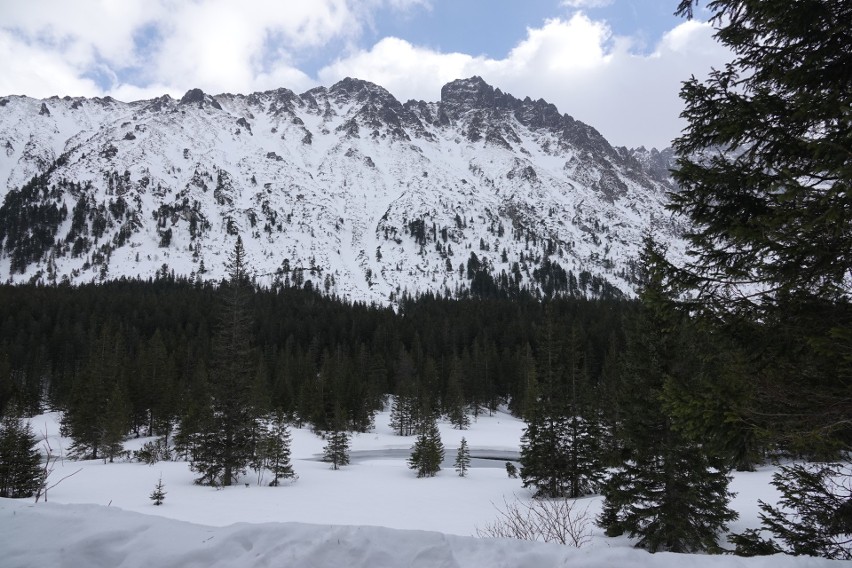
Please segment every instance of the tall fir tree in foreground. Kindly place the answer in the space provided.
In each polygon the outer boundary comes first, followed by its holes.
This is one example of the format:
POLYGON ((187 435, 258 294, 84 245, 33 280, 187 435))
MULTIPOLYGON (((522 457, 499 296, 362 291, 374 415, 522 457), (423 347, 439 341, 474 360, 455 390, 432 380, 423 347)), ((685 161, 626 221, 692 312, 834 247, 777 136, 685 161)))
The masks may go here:
POLYGON ((250 342, 251 332, 250 289, 242 239, 238 237, 227 267, 229 279, 220 289, 219 322, 212 342, 213 362, 210 372, 210 385, 212 416, 204 431, 199 434, 196 454, 191 464, 192 469, 201 475, 195 481, 203 485, 231 486, 244 474, 257 446, 252 443, 258 430, 256 410, 253 405, 252 386, 254 359, 250 342))
MULTIPOLYGON (((673 268, 672 275, 691 290, 691 309, 704 315, 717 334, 725 334, 743 347, 754 368, 748 378, 755 391, 746 419, 757 424, 772 444, 823 462, 847 458, 852 447, 852 292, 850 285, 852 238, 849 196, 852 192, 852 87, 852 3, 842 0, 791 2, 783 0, 718 0, 706 3, 717 40, 734 55, 731 62, 702 81, 692 78, 681 89, 687 127, 673 145, 678 157, 673 174, 679 189, 671 195, 672 209, 687 221, 691 261, 673 268)), ((764 525, 794 550, 830 556, 822 538, 837 529, 834 513, 810 515, 804 510, 787 517, 766 505, 764 525)), ((850 471, 838 471, 834 487, 825 492, 810 471, 786 470, 777 481, 783 494, 782 504, 797 509, 797 497, 821 495, 826 508, 840 501, 848 514, 850 471)), ((677 13, 691 18, 695 0, 680 0, 677 13)))
POLYGON ((466 439, 462 437, 455 459, 454 466, 457 472, 460 477, 465 477, 470 466, 470 453, 466 439))
POLYGON ((623 444, 623 461, 603 487, 604 507, 598 521, 610 537, 626 533, 637 540, 637 545, 650 551, 692 552, 718 550, 717 538, 736 514, 727 506, 732 496, 728 489, 729 480, 723 459, 710 456, 698 442, 688 439, 678 430, 664 404, 664 386, 669 381, 676 381, 695 371, 682 343, 685 333, 681 316, 672 309, 660 263, 660 252, 649 238, 642 253, 646 279, 640 294, 640 306, 627 331, 627 346, 621 380, 621 396, 618 402, 622 418, 618 434, 623 444))
POLYGON ((433 477, 440 471, 444 456, 444 449, 435 418, 431 417, 421 423, 420 431, 413 447, 409 460, 409 467, 417 472, 417 477, 433 477))
MULTIPOLYGON (((852 103, 852 3, 836 0, 806 2, 718 0, 706 4, 716 31, 715 38, 733 54, 733 60, 701 81, 693 77, 681 89, 687 126, 674 144, 678 162, 672 173, 679 188, 670 194, 673 210, 685 218, 691 260, 674 267, 673 274, 691 293, 691 308, 747 349, 754 366, 749 379, 757 391, 750 418, 760 424, 772 441, 805 455, 831 460, 852 448, 852 334, 852 288, 849 283, 852 266, 852 214, 848 203, 852 188, 852 146, 849 108, 852 103)), ((694 0, 680 0, 678 12, 691 18, 694 0)))
POLYGON ((40 454, 36 447, 37 441, 28 422, 24 423, 14 413, 7 413, 0 422, 0 497, 9 498, 20 498, 33 496, 39 488, 42 482, 42 470, 40 464, 40 454))

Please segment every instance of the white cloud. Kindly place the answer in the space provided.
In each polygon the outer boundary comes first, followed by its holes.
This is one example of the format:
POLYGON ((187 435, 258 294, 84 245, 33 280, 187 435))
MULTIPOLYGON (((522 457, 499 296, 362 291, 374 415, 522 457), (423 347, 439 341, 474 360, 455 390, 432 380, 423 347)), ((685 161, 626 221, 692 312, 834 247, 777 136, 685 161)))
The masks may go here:
MULTIPOLYGON (((412 14, 431 7, 429 0, 241 0, 124 0, 120 2, 30 0, 26 2, 5 2, 0 29, 0 94, 20 93, 38 97, 54 95, 110 95, 124 101, 169 94, 180 97, 188 88, 199 87, 208 92, 248 92, 284 86, 298 92, 320 83, 328 85, 348 75, 369 80, 388 88, 399 99, 439 100, 441 86, 454 79, 480 75, 492 84, 519 97, 545 98, 563 111, 599 129, 613 144, 664 146, 680 129, 678 91, 682 80, 722 64, 729 56, 712 38, 709 26, 694 21, 681 24, 664 36, 650 55, 637 55, 629 38, 614 37, 608 25, 578 12, 569 18, 553 19, 527 31, 527 36, 503 60, 427 49, 397 38, 384 38, 368 49, 358 49, 357 42, 377 9, 389 9, 412 14), (311 77, 299 68, 299 56, 314 56, 331 44, 346 48, 343 55, 311 77)), ((601 0, 564 0, 563 6, 590 7, 601 0)))
MULTIPOLYGON (((292 64, 290 54, 297 50, 318 48, 335 39, 346 41, 360 35, 361 22, 351 0, 280 1, 276 0, 198 0, 191 2, 175 0, 145 0, 54 2, 46 0, 33 0, 26 2, 6 3, 0 29, 7 48, 21 64, 15 68, 4 64, 0 74, 0 86, 5 86, 6 92, 20 92, 39 97, 81 91, 81 84, 86 86, 86 94, 92 94, 94 81, 79 79, 84 76, 116 77, 116 82, 105 89, 93 89, 99 94, 141 94, 183 91, 196 86, 211 92, 253 90, 257 85, 285 79, 296 82, 293 87, 312 85, 312 81, 292 64), (132 73, 133 80, 129 85, 119 78, 132 73), (269 44, 278 44, 278 52, 269 53, 269 44)), ((402 9, 419 0, 387 0, 402 9)))
POLYGON ((44 98, 52 95, 91 96, 101 95, 101 91, 93 80, 81 78, 81 68, 70 62, 56 58, 42 50, 33 48, 10 33, 0 30, 0 61, 4 62, 0 68, 0 94, 19 94, 44 98))
POLYGON ((385 38, 368 50, 355 53, 324 68, 318 76, 325 85, 349 75, 378 83, 403 100, 410 98, 438 100, 441 86, 451 80, 478 74, 493 85, 518 97, 543 98, 557 105, 560 111, 595 127, 615 145, 666 147, 684 126, 678 116, 682 105, 678 95, 681 82, 693 75, 702 76, 713 66, 721 66, 729 57, 729 53, 712 39, 712 30, 708 25, 693 21, 683 23, 665 35, 650 55, 635 55, 629 38, 613 37, 608 26, 579 13, 568 19, 548 20, 542 27, 529 29, 526 38, 503 59, 492 59, 456 53, 447 54, 414 46, 401 39, 385 38))
POLYGON ((608 6, 612 4, 613 0, 562 0, 561 5, 565 7, 577 9, 588 8, 599 8, 608 6))

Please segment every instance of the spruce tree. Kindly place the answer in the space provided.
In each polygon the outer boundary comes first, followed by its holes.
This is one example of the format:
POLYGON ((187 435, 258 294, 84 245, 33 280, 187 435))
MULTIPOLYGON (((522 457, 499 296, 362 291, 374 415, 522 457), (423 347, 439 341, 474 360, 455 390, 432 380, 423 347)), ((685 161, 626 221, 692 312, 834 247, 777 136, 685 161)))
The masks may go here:
POLYGON ((257 430, 257 410, 253 407, 252 390, 253 368, 254 359, 250 343, 251 331, 251 315, 248 303, 250 291, 242 239, 238 237, 227 267, 229 278, 220 289, 219 323, 212 342, 213 364, 210 373, 210 384, 212 416, 206 430, 199 434, 196 454, 191 464, 192 469, 200 474, 196 483, 230 487, 244 473, 252 457, 255 446, 252 441, 257 430))
POLYGON ((459 448, 458 448, 454 466, 459 476, 465 477, 470 466, 470 453, 466 439, 462 437, 459 448))
POLYGON ((409 468, 417 471, 417 477, 433 477, 440 471, 444 456, 444 449, 435 418, 431 417, 421 423, 420 430, 409 459, 409 468))
POLYGON ((643 254, 643 265, 646 271, 638 311, 628 329, 619 407, 622 418, 618 434, 623 444, 623 461, 604 486, 604 507, 598 522, 611 537, 625 532, 637 539, 637 546, 656 552, 662 550, 676 552, 713 551, 718 549, 717 537, 737 515, 727 507, 730 499, 726 466, 722 458, 710 456, 700 444, 687 438, 675 426, 663 403, 663 391, 666 383, 693 372, 680 340, 685 337, 683 319, 672 307, 660 261, 660 252, 648 238, 643 254))
POLYGON ((262 440, 262 453, 265 465, 274 476, 269 486, 278 486, 281 479, 295 479, 296 475, 291 465, 290 454, 291 434, 283 413, 277 412, 271 422, 270 426, 262 440))
POLYGON ((155 488, 149 496, 149 499, 152 500, 154 505, 157 506, 161 506, 165 498, 166 493, 164 490, 164 485, 162 481, 162 477, 161 475, 155 488))
POLYGON ((128 427, 128 412, 125 400, 117 394, 124 379, 123 363, 127 356, 123 334, 110 325, 104 325, 97 334, 93 331, 90 337, 90 348, 86 362, 74 376, 68 403, 62 419, 63 426, 73 441, 69 451, 72 457, 82 459, 98 459, 106 448, 108 457, 114 457, 120 449, 119 444, 128 427))
POLYGON ((470 418, 468 415, 463 393, 462 386, 461 364, 459 358, 454 355, 450 367, 450 371, 447 379, 446 398, 445 396, 444 407, 448 418, 454 429, 463 430, 469 429, 470 424, 470 418))
POLYGON ((42 471, 40 465, 40 454, 36 448, 37 440, 30 427, 29 423, 22 423, 21 419, 11 413, 7 413, 0 422, 0 497, 9 498, 31 497, 36 493, 42 482, 42 471))
MULTIPOLYGON (((743 347, 752 367, 747 380, 756 387, 752 404, 746 407, 745 420, 758 425, 771 442, 800 454, 831 459, 846 455, 852 446, 852 358, 852 306, 849 282, 851 237, 848 198, 852 189, 852 154, 850 150, 850 72, 852 60, 852 4, 839 0, 806 2, 727 0, 707 3, 718 41, 733 52, 734 60, 702 81, 692 78, 681 90, 687 127, 673 145, 678 157, 673 174, 679 189, 671 195, 672 209, 687 220, 690 261, 669 269, 680 285, 690 290, 690 308, 704 316, 715 333, 726 335, 743 347)), ((831 529, 819 515, 811 517, 813 546, 831 529)), ((694 0, 680 0, 678 12, 691 18, 694 0)), ((839 477, 848 487, 852 478, 846 472, 839 477)))
POLYGON ((123 386, 120 382, 116 381, 113 387, 112 392, 106 401, 105 411, 101 419, 101 435, 99 441, 99 451, 104 460, 112 463, 123 451, 123 442, 129 428, 127 420, 129 415, 128 405, 123 386))
MULTIPOLYGON (((852 467, 848 464, 818 464, 783 466, 780 471, 774 474, 772 483, 782 495, 777 507, 759 500, 761 525, 783 544, 783 549, 771 542, 768 548, 765 542, 757 541, 773 552, 785 551, 794 555, 820 556, 840 560, 852 560, 852 489, 847 482, 852 476, 852 467)), ((730 540, 735 542, 744 540, 741 535, 730 540)))
POLYGON ((531 408, 521 442, 521 475, 524 487, 533 487, 535 497, 544 498, 570 497, 574 498, 597 491, 603 478, 603 466, 600 459, 600 435, 596 416, 581 403, 579 390, 583 388, 585 375, 576 327, 568 336, 568 348, 557 338, 552 316, 548 313, 543 327, 541 354, 538 373, 542 378, 541 393, 531 408))
POLYGON ((417 429, 418 419, 420 415, 419 399, 416 394, 413 377, 407 374, 400 375, 400 381, 397 387, 397 392, 391 405, 390 420, 390 426, 398 436, 409 436, 415 433, 417 429))
POLYGON ((331 463, 332 469, 336 470, 345 465, 349 465, 349 436, 347 432, 341 429, 337 429, 328 433, 326 446, 324 448, 324 461, 331 463))
MULTIPOLYGON (((690 304, 721 332, 747 348, 753 367, 748 380, 757 385, 758 395, 747 419, 773 416, 764 433, 794 451, 831 459, 852 448, 852 360, 847 355, 852 347, 852 289, 849 285, 852 237, 848 197, 852 191, 852 160, 849 117, 852 58, 852 5, 846 1, 718 0, 707 3, 717 40, 732 52, 733 60, 701 81, 695 78, 684 83, 681 92, 687 125, 674 144, 678 162, 672 172, 678 188, 670 194, 672 209, 684 218, 690 251, 689 260, 671 268, 679 283, 690 290, 690 304)), ((694 0, 680 0, 678 13, 691 17, 694 0)))

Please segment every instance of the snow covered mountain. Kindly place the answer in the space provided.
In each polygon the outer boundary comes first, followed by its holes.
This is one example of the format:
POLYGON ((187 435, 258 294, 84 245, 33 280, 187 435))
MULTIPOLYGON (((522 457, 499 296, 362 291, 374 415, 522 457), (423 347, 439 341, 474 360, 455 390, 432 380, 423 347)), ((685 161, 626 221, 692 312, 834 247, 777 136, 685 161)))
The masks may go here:
POLYGON ((517 99, 475 77, 444 85, 439 102, 398 101, 382 87, 352 78, 298 95, 286 89, 244 95, 208 95, 194 88, 178 101, 168 96, 126 104, 112 99, 0 97, 0 276, 16 283, 33 280, 84 282, 125 276, 146 278, 165 273, 219 279, 237 234, 243 237, 250 265, 261 284, 278 279, 305 282, 345 298, 385 303, 405 292, 459 292, 492 279, 498 284, 572 293, 596 293, 607 283, 629 294, 642 235, 650 230, 678 254, 683 245, 664 206, 671 152, 614 148, 593 128, 575 120, 544 100, 517 99))

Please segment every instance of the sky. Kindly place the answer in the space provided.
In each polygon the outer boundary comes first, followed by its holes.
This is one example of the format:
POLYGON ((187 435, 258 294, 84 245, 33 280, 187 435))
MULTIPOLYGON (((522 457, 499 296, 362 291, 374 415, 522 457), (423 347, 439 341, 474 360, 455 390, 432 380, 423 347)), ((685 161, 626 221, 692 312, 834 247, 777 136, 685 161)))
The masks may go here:
POLYGON ((299 93, 319 85, 329 86, 348 76, 380 84, 402 102, 411 99, 439 101, 441 86, 453 80, 478 75, 488 83, 519 98, 543 98, 563 112, 598 129, 614 146, 665 148, 684 126, 679 116, 682 106, 678 94, 681 82, 693 75, 701 78, 730 59, 730 53, 713 39, 713 28, 702 20, 701 8, 692 22, 674 16, 676 0, 77 0, 0 0, 0 95, 54 96, 109 96, 126 102, 169 94, 177 98, 193 87, 209 93, 246 93, 284 87, 299 93))

